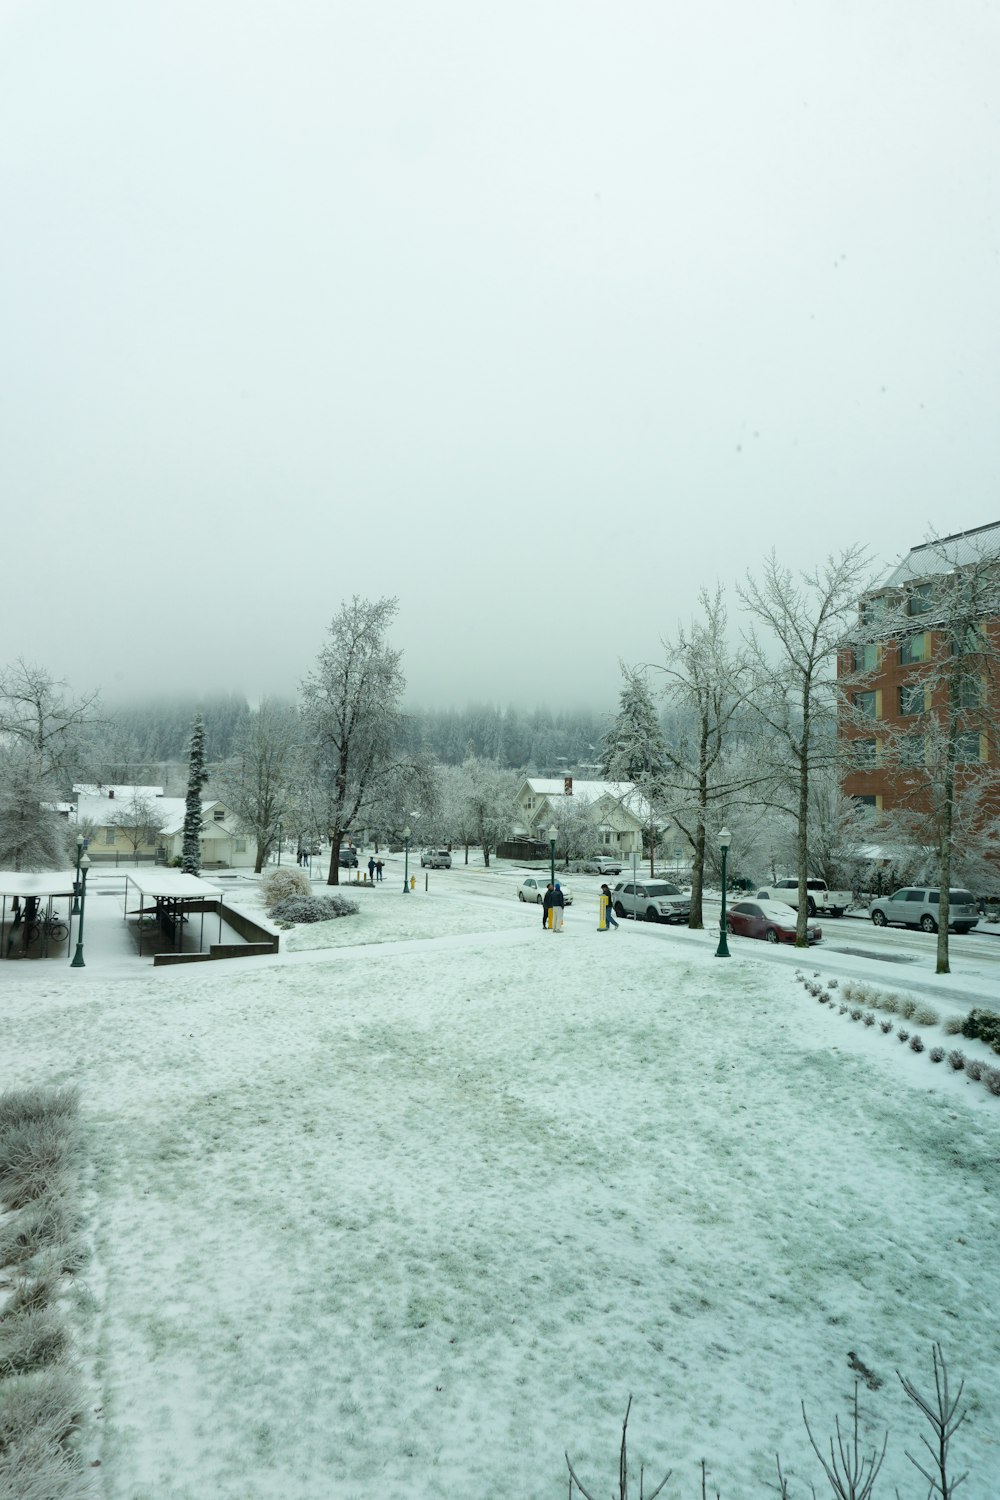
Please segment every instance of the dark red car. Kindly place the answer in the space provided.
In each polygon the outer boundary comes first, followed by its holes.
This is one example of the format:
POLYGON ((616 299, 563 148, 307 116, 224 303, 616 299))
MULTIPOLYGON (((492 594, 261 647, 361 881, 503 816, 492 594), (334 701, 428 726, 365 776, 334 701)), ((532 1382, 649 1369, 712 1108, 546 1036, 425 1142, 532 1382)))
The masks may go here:
MULTIPOLYGON (((794 909, 781 903, 755 900, 743 900, 737 902, 727 910, 726 924, 729 934, 765 940, 772 943, 782 942, 791 944, 795 943, 797 914, 794 909)), ((807 942, 811 944, 822 940, 822 929, 810 920, 806 929, 807 942)))

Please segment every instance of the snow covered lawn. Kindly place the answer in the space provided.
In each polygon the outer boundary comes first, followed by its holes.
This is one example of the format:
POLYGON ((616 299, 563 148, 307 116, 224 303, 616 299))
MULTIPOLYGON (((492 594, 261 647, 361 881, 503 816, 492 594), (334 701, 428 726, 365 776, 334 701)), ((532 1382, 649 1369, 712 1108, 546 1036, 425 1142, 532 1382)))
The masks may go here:
POLYGON ((954 1377, 965 1375, 970 1418, 959 1439, 967 1500, 993 1500, 999 1485, 1000 1100, 808 998, 789 967, 741 950, 729 963, 713 960, 711 941, 667 942, 656 928, 596 934, 591 912, 573 908, 564 935, 544 934, 534 908, 388 889, 358 894, 362 915, 300 932, 282 957, 156 971, 124 960, 82 971, 23 964, 0 974, 5 1086, 78 1083, 92 1167, 85 1187, 94 1243, 77 1340, 101 1415, 86 1438, 104 1500, 546 1500, 566 1494, 565 1448, 593 1493, 613 1493, 622 1415, 631 1392, 630 1452, 653 1471, 675 1470, 665 1495, 697 1494, 702 1456, 724 1500, 767 1494, 779 1448, 796 1497, 822 1479, 801 1425, 800 1398, 823 1434, 854 1391, 849 1350, 883 1381, 861 1397, 872 1434, 892 1428, 881 1493, 924 1496, 902 1449, 918 1442, 917 1416, 899 1390, 895 1368, 928 1385, 931 1340, 940 1339, 954 1377))

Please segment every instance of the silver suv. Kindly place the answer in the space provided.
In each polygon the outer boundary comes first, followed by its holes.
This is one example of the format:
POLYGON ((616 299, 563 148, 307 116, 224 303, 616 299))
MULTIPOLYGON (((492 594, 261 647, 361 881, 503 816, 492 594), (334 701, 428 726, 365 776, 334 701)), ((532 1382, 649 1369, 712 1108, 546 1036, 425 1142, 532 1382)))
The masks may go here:
POLYGON ((674 883, 652 878, 643 882, 618 882, 613 888, 612 897, 615 913, 619 916, 631 915, 638 920, 681 923, 689 920, 691 901, 674 883))
MULTIPOLYGON (((938 931, 940 894, 939 888, 900 888, 888 898, 880 898, 872 902, 870 909, 871 919, 877 927, 891 924, 918 927, 927 932, 938 931)), ((949 889, 949 928, 958 933, 967 933, 978 924, 979 917, 978 908, 973 893, 963 889, 949 889)))
POLYGON ((451 853, 446 849, 430 849, 421 851, 420 863, 422 867, 451 869, 452 865, 451 853))

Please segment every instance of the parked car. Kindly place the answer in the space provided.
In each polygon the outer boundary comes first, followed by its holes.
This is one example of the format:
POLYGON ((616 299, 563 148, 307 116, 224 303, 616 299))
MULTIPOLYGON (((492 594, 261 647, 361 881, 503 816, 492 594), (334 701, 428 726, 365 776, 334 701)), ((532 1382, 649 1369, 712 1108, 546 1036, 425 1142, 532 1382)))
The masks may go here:
POLYGON ((618 882, 613 888, 612 897, 615 913, 619 916, 632 915, 635 919, 659 922, 686 922, 690 915, 690 897, 684 895, 680 888, 671 882, 653 879, 640 882, 618 882))
POLYGON ((358 857, 356 849, 351 846, 341 846, 339 852, 338 863, 340 868, 356 868, 358 865, 358 857))
POLYGON ((448 869, 452 868, 452 855, 447 849, 426 849, 421 852, 420 861, 421 867, 440 868, 448 869))
MULTIPOLYGON (((851 904, 851 892, 844 890, 830 890, 824 880, 809 878, 806 882, 808 916, 812 917, 819 911, 828 912, 835 917, 842 917, 845 911, 851 904)), ((782 879, 770 886, 759 888, 756 893, 757 900, 785 903, 794 909, 798 908, 798 877, 782 879)))
MULTIPOLYGON (((927 932, 936 932, 939 926, 940 888, 910 887, 899 889, 887 898, 879 898, 872 903, 870 909, 871 919, 876 926, 897 925, 920 928, 927 932)), ((972 893, 964 889, 949 889, 949 928, 958 933, 967 933, 978 924, 979 917, 978 903, 972 893)))
MULTIPOLYGON (((548 874, 542 875, 530 875, 523 880, 518 891, 518 897, 520 901, 541 904, 543 900, 550 878, 548 874)), ((572 895, 568 886, 560 880, 559 882, 566 906, 572 904, 572 895)))
POLYGON ((600 855, 587 860, 582 867, 584 873, 606 875, 610 874, 615 875, 620 874, 623 868, 621 861, 609 856, 600 855))
MULTIPOLYGON (((795 943, 797 913, 785 903, 759 900, 740 900, 728 909, 726 919, 727 930, 730 935, 761 939, 773 943, 795 943)), ((806 941, 811 944, 822 940, 822 929, 814 923, 808 923, 806 929, 806 941)))

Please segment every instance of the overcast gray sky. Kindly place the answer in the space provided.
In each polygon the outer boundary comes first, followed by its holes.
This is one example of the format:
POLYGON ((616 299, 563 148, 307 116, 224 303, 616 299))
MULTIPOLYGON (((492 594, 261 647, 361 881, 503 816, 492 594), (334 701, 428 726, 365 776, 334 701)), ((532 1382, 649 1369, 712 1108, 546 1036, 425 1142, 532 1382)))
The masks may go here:
POLYGON ((927 536, 1000 518, 1000 198, 1000 9, 990 0, 619 0, 354 0, 0 1, 0 299, 0 458, 4 519, 4 661, 24 653, 85 688, 294 691, 344 596, 399 595, 398 643, 414 703, 612 704, 620 684, 618 660, 648 660, 717 578, 729 588, 772 547, 794 568, 858 539, 887 561, 927 536))

